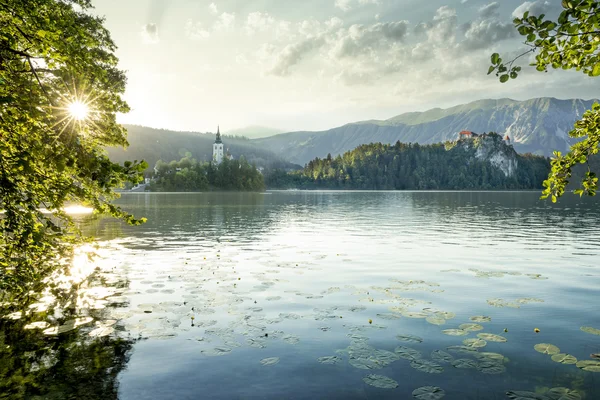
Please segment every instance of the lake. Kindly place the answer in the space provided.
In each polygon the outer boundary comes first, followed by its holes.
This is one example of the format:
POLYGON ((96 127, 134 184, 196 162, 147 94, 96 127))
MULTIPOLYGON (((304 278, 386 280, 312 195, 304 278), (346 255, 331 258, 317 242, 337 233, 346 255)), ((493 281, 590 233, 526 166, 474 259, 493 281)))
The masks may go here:
POLYGON ((41 386, 8 396, 33 398, 204 399, 413 399, 450 399, 600 399, 600 364, 590 356, 600 351, 600 201, 567 195, 556 206, 539 200, 538 192, 393 192, 277 191, 258 194, 220 193, 193 194, 125 193, 117 204, 149 221, 141 227, 129 227, 110 219, 80 220, 86 232, 97 237, 99 259, 91 262, 81 255, 73 268, 81 273, 97 267, 90 283, 81 285, 77 302, 47 306, 21 317, 22 323, 42 322, 40 329, 19 330, 3 321, 4 369, 2 388, 14 387, 10 374, 41 386), (57 332, 55 326, 78 316, 76 323, 57 332))

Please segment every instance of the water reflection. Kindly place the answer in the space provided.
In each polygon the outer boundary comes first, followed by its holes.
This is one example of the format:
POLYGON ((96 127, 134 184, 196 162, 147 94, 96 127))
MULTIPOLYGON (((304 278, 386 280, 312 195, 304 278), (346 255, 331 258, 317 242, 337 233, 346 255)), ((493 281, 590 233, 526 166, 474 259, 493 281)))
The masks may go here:
MULTIPOLYGON (((502 399, 508 390, 537 392, 531 397, 546 400, 564 396, 592 398, 600 388, 594 377, 594 364, 572 365, 573 359, 591 361, 590 354, 600 351, 600 340, 593 329, 600 328, 596 310, 600 280, 597 262, 598 202, 568 198, 560 207, 538 202, 536 193, 328 192, 276 192, 264 194, 130 194, 119 201, 129 211, 150 219, 142 227, 127 227, 106 219, 82 220, 88 232, 101 239, 102 246, 112 246, 97 276, 109 294, 92 302, 101 309, 75 312, 68 317, 92 316, 95 321, 118 321, 106 340, 123 340, 130 344, 119 370, 120 399, 182 399, 204 397, 217 399, 308 398, 381 399, 444 394, 444 399, 502 399), (534 347, 541 344, 556 346, 562 353, 545 355, 534 347), (581 221, 595 221, 583 227, 581 221)), ((88 325, 66 335, 88 335, 96 326, 88 325)), ((42 339, 52 343, 64 336, 42 339)), ((63 385, 62 375, 55 384, 63 385)))

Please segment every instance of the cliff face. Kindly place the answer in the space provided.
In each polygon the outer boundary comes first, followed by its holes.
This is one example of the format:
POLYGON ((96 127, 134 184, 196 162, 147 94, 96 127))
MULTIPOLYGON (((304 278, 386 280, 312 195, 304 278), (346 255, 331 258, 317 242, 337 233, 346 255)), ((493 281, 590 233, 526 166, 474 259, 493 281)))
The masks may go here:
POLYGON ((494 167, 498 168, 508 177, 512 176, 516 173, 518 166, 518 156, 512 145, 506 143, 501 136, 494 133, 491 133, 468 139, 462 139, 457 142, 457 146, 461 147, 465 150, 474 152, 474 157, 480 160, 489 161, 494 167))

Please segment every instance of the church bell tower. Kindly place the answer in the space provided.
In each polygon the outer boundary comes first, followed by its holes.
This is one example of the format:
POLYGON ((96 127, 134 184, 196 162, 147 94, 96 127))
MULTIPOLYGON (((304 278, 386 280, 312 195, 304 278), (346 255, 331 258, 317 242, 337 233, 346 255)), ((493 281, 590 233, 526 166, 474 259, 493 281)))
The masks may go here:
POLYGON ((219 125, 216 136, 216 139, 213 145, 213 160, 216 164, 220 164, 222 162, 224 155, 224 146, 221 139, 220 130, 219 125))

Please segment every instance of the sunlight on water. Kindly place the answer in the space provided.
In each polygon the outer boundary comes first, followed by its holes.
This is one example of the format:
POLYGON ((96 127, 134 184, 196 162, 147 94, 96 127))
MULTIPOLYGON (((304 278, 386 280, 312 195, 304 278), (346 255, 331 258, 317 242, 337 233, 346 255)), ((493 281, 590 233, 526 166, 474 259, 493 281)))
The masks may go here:
POLYGON ((599 360, 592 356, 600 351, 600 320, 597 315, 600 281, 598 266, 600 223, 581 228, 579 221, 598 221, 598 203, 573 201, 567 209, 538 202, 536 193, 395 193, 275 192, 267 196, 250 194, 144 194, 123 196, 119 204, 150 221, 141 227, 129 227, 108 219, 89 221, 89 231, 99 238, 99 248, 81 248, 67 281, 78 282, 75 300, 64 304, 47 294, 30 308, 36 311, 13 320, 50 339, 74 334, 91 344, 95 340, 123 340, 130 345, 126 365, 115 359, 121 369, 118 385, 110 386, 121 399, 194 398, 201 391, 216 399, 244 398, 445 399, 591 399, 598 390, 599 360), (91 250, 99 255, 91 262, 86 255, 91 250))

